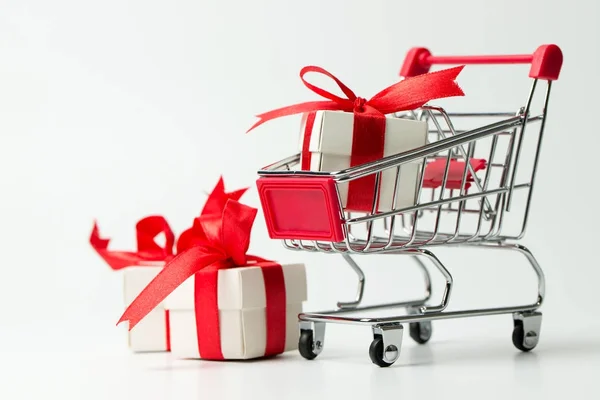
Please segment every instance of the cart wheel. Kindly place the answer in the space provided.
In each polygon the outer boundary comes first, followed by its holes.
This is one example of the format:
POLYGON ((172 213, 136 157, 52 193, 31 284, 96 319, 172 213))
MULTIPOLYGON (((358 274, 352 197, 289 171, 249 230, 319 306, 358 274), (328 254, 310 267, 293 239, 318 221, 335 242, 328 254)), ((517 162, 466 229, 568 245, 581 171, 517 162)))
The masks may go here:
POLYGON ((384 360, 383 355, 384 357, 383 338, 381 337, 376 337, 372 342, 369 349, 369 355, 372 362, 380 367, 388 367, 394 363, 392 362, 388 362, 384 360))
POLYGON ((313 331, 311 330, 306 330, 302 329, 300 335, 298 348, 301 356, 308 360, 314 360, 318 355, 314 352, 314 348, 313 331))
POLYGON ((513 345, 518 349, 524 352, 527 352, 535 348, 537 343, 533 344, 534 345, 527 346, 524 344, 525 340, 525 334, 523 325, 522 321, 515 321, 515 325, 513 330, 512 339, 513 345))
POLYGON ((523 352, 527 352, 535 348, 539 341, 542 318, 542 313, 537 311, 529 312, 517 312, 513 314, 514 327, 512 337, 512 341, 515 347, 523 352))
POLYGON ((411 338, 416 342, 420 344, 424 344, 428 342, 432 335, 432 325, 431 321, 426 321, 422 322, 409 323, 409 333, 411 338))

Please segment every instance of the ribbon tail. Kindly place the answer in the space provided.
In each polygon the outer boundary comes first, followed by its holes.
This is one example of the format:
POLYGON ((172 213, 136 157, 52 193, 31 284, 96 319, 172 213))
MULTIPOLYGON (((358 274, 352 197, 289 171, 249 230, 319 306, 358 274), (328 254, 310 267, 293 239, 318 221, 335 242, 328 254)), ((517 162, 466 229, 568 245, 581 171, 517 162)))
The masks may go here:
POLYGON ((146 287, 127 308, 117 323, 118 326, 121 322, 129 321, 129 330, 133 329, 143 318, 167 297, 172 292, 186 280, 200 270, 218 261, 222 260, 224 256, 220 254, 212 252, 207 252, 206 247, 198 246, 189 249, 179 254, 168 263, 165 266, 161 271, 146 287))
POLYGON ((99 231, 98 224, 97 226, 97 221, 94 221, 94 223, 92 231, 90 235, 89 241, 92 247, 96 250, 106 250, 108 247, 110 240, 108 239, 101 238, 99 231))
POLYGON ((99 229, 96 221, 94 221, 93 229, 90 235, 89 242, 92 247, 96 252, 109 266, 112 270, 120 270, 130 265, 134 265, 137 260, 139 262, 134 253, 128 252, 112 251, 108 250, 108 246, 111 240, 100 237, 99 229))
POLYGON ((455 80, 465 66, 456 67, 408 78, 401 81, 385 89, 374 96, 366 103, 385 114, 414 109, 422 106, 431 100, 457 96, 464 96, 464 93, 455 80))
POLYGON ((315 111, 326 110, 331 110, 352 111, 353 103, 348 100, 349 104, 347 106, 333 101, 317 101, 301 103, 276 109, 256 116, 260 119, 245 133, 247 133, 266 122, 280 117, 315 111))

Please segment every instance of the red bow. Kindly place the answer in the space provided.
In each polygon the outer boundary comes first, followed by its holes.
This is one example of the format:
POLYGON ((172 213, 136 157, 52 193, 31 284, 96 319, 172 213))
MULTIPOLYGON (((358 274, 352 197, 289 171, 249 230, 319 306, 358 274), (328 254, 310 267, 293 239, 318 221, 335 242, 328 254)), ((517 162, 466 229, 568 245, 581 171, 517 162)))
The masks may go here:
POLYGON ((422 106, 430 100, 455 96, 464 96, 463 92, 455 81, 455 79, 465 66, 461 66, 407 78, 388 87, 376 94, 369 100, 359 97, 336 77, 324 69, 316 66, 305 66, 300 73, 300 77, 305 86, 309 89, 328 100, 329 101, 314 101, 297 104, 270 111, 257 116, 260 120, 251 127, 247 132, 272 119, 295 114, 324 110, 341 111, 379 115, 383 115, 417 108, 422 106), (304 75, 309 72, 316 72, 333 79, 340 88, 347 98, 340 97, 309 83, 304 79, 304 75))
MULTIPOLYGON (((136 225, 137 251, 114 251, 108 250, 110 239, 101 238, 96 222, 89 239, 91 245, 113 270, 118 270, 129 266, 144 265, 154 262, 169 261, 174 255, 173 249, 175 242, 175 236, 166 219, 161 216, 149 216, 139 221, 136 225), (154 239, 162 233, 165 237, 165 244, 162 248, 154 239)), ((220 215, 225 207, 226 202, 230 199, 238 201, 248 188, 242 189, 231 192, 225 192, 224 182, 222 176, 213 190, 210 194, 201 212, 201 216, 220 215)), ((177 241, 177 253, 191 246, 195 239, 192 227, 181 234, 177 241)))
POLYGON ((228 199, 220 215, 213 214, 201 216, 195 219, 193 227, 189 231, 190 239, 180 253, 167 263, 163 269, 147 287, 143 290, 122 315, 118 323, 128 320, 130 330, 173 291, 187 279, 196 273, 204 269, 215 270, 247 265, 250 261, 264 262, 264 259, 246 254, 249 246, 251 229, 258 209, 246 206, 233 199, 228 199))
MULTIPOLYGON (((249 188, 245 188, 230 192, 225 192, 224 183, 222 176, 213 190, 209 195, 207 200, 201 212, 201 216, 213 216, 220 217, 224 210, 226 203, 230 200, 238 201, 249 188)), ((196 231, 193 226, 181 234, 177 242, 177 252, 179 253, 184 250, 193 246, 193 244, 196 240, 195 233, 196 231)), ((196 219, 193 224, 196 225, 196 219)))

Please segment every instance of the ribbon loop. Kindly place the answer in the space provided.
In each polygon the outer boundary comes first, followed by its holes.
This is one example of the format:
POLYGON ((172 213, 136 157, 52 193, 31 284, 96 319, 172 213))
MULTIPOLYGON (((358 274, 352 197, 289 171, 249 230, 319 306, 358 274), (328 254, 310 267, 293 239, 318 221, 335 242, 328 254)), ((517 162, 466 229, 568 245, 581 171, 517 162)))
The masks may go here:
POLYGON ((173 232, 165 218, 161 216, 150 216, 139 221, 136 225, 136 233, 138 252, 147 252, 160 254, 164 257, 173 255, 173 248, 175 240, 175 236, 173 232), (164 234, 165 242, 164 246, 160 246, 155 240, 160 233, 164 234))
POLYGON ((349 107, 357 97, 353 91, 332 74, 321 67, 313 66, 305 66, 300 73, 300 77, 306 87, 321 96, 337 103, 343 107, 349 107), (347 97, 346 99, 335 95, 323 89, 311 84, 304 79, 304 75, 309 72, 315 72, 327 76, 333 80, 347 97))

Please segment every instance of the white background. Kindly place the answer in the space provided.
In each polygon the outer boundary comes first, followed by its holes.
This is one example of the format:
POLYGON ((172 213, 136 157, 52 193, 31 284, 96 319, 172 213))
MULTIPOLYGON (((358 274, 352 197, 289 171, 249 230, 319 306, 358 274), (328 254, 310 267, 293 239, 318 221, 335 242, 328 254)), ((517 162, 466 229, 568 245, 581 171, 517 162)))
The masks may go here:
MULTIPOLYGON (((597 1, 356 1, 115 1, 0 1, 0 244, 2 251, 0 287, 1 398, 169 398, 240 397, 252 393, 258 397, 372 397, 378 395, 512 398, 599 393, 594 379, 600 367, 596 287, 600 277, 596 256, 599 218, 595 207, 596 159, 600 137, 594 127, 597 110, 600 6, 597 1), (116 248, 133 248, 135 221, 148 214, 164 214, 178 233, 188 226, 221 173, 230 189, 254 185, 258 168, 296 152, 299 117, 276 120, 247 135, 255 114, 292 103, 316 99, 299 81, 298 70, 308 64, 324 66, 366 98, 395 81, 405 53, 412 46, 427 46, 435 54, 531 53, 542 43, 557 43, 563 50, 566 63, 554 89, 528 235, 523 242, 532 249, 548 276, 541 345, 531 354, 519 354, 510 344, 511 316, 437 322, 431 345, 419 348, 406 337, 402 356, 392 369, 378 369, 368 361, 369 328, 328 326, 326 351, 310 364, 293 352, 277 359, 247 363, 215 363, 173 360, 168 354, 132 355, 127 351, 124 327, 114 327, 123 309, 121 279, 93 253, 87 242, 94 218, 116 248)), ((470 253, 459 250, 438 253, 456 277, 452 308, 513 304, 534 299, 535 284, 522 259, 503 254, 470 253)), ((251 252, 284 261, 303 260, 308 265, 309 293, 308 310, 331 307, 335 300, 354 296, 353 274, 337 258, 288 252, 268 238, 260 215, 254 230, 251 252)), ((466 69, 459 79, 468 96, 454 103, 458 109, 513 111, 523 104, 528 89, 527 66, 514 66, 495 76, 492 67, 466 69)), ((417 269, 407 260, 388 256, 361 259, 369 277, 368 301, 415 297, 421 288, 417 269)), ((243 199, 258 207, 254 189, 243 199)))

